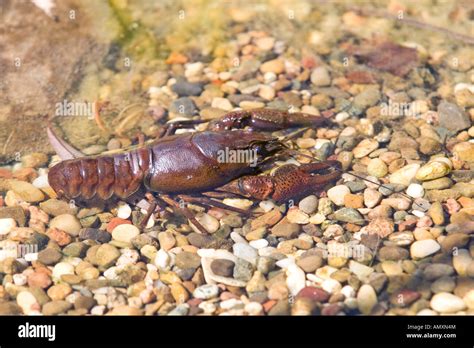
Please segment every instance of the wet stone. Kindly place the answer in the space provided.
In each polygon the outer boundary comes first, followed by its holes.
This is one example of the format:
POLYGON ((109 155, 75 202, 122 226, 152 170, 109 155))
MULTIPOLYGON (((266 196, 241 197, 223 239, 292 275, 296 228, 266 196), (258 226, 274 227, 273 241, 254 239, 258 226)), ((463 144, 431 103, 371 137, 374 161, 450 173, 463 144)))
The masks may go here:
POLYGON ((235 264, 233 271, 233 278, 240 280, 247 281, 248 281, 252 278, 253 272, 254 271, 253 266, 251 263, 239 258, 235 264))
POLYGON ((468 115, 457 105, 446 101, 442 101, 438 106, 439 123, 443 127, 449 130, 456 132, 467 128, 471 126, 471 122, 468 115))
POLYGON ((233 261, 225 259, 217 259, 213 260, 210 266, 215 275, 226 277, 230 277, 233 275, 235 263, 233 261))
POLYGON ((182 269, 189 269, 187 268, 195 269, 199 267, 201 263, 201 259, 200 256, 195 253, 183 251, 183 252, 177 254, 176 257, 175 262, 176 266, 182 269))
POLYGON ((182 78, 178 78, 176 83, 172 85, 171 89, 180 97, 197 96, 201 94, 203 90, 201 83, 193 83, 189 82, 182 78))
POLYGON ((26 216, 25 212, 22 207, 16 206, 12 206, 14 207, 0 207, 0 219, 11 218, 15 220, 19 227, 20 226, 25 226, 26 220, 26 216))
POLYGON ((105 231, 99 229, 93 228, 84 228, 80 230, 79 235, 79 239, 81 240, 85 240, 89 239, 97 241, 101 243, 106 243, 110 241, 111 239, 111 234, 105 231))
POLYGON ((54 248, 46 248, 38 253, 38 261, 46 265, 53 265, 60 261, 62 257, 62 253, 58 250, 54 248))
POLYGON ((193 116, 197 111, 196 105, 194 103, 189 97, 184 97, 176 99, 172 102, 169 111, 179 115, 186 116, 193 116))

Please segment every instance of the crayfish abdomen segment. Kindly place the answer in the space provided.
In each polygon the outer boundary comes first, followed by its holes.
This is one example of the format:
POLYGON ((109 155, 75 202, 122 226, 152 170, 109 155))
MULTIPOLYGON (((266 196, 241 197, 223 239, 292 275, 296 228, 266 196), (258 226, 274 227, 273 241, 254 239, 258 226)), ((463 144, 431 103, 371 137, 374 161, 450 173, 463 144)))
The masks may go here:
POLYGON ((51 186, 59 197, 64 197, 70 199, 78 198, 88 200, 96 198, 103 200, 109 200, 114 194, 119 198, 123 199, 128 197, 138 190, 142 183, 144 175, 149 170, 149 153, 147 148, 143 148, 126 153, 119 154, 108 156, 107 155, 88 158, 85 157, 63 161, 50 168, 48 175, 48 180, 51 186))

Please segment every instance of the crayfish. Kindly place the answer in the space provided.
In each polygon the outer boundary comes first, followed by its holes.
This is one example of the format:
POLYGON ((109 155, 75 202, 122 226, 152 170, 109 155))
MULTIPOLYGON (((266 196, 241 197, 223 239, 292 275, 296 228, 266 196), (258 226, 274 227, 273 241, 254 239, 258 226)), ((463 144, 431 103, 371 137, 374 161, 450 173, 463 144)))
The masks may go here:
POLYGON ((271 175, 262 174, 262 168, 273 160, 273 156, 286 151, 285 139, 271 137, 267 132, 299 127, 318 127, 330 123, 326 117, 268 109, 256 109, 230 112, 219 119, 210 122, 206 131, 175 134, 176 129, 186 127, 186 121, 168 124, 154 142, 126 152, 92 157, 85 156, 55 135, 52 128, 47 128, 51 143, 63 161, 50 168, 48 176, 50 185, 60 198, 83 200, 89 203, 98 200, 106 201, 114 199, 129 200, 146 194, 151 201, 145 221, 158 209, 168 206, 178 209, 203 233, 208 233, 195 218, 190 210, 179 205, 175 198, 179 198, 186 202, 221 208, 246 214, 247 211, 227 205, 215 198, 238 196, 256 200, 271 199, 279 203, 299 199, 310 193, 320 190, 329 183, 336 181, 341 175, 341 163, 334 160, 297 165, 287 164, 280 167, 271 175), (237 160, 239 156, 227 156, 240 153, 249 154, 245 160, 237 160))

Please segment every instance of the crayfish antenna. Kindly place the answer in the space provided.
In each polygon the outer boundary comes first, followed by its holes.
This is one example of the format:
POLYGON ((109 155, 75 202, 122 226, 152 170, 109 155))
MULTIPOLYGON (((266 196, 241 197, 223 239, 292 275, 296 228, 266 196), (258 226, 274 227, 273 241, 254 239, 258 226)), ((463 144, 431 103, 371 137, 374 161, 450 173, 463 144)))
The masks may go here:
POLYGON ((82 152, 76 149, 72 146, 59 137, 54 131, 50 122, 47 128, 47 134, 51 145, 57 154, 61 159, 61 160, 65 160, 72 159, 85 156, 82 152))

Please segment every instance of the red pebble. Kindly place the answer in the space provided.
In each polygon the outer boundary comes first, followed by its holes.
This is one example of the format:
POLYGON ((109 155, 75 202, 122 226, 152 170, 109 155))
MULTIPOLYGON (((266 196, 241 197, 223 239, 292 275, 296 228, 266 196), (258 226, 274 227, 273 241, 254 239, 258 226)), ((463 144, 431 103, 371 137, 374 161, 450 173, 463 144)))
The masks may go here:
POLYGON ((113 229, 119 225, 124 224, 132 224, 131 221, 124 219, 116 217, 113 217, 107 225, 107 231, 110 233, 112 233, 113 229))
POLYGON ((306 298, 319 302, 325 302, 329 299, 330 295, 324 290, 320 288, 309 286, 307 286, 300 290, 301 291, 297 294, 297 298, 306 298))

